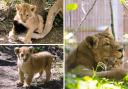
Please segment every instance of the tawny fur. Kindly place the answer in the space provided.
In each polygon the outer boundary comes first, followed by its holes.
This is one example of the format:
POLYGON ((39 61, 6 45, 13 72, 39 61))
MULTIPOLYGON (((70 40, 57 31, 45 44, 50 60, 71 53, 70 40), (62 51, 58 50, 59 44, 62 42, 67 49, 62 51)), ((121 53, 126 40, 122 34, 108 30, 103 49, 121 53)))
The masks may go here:
POLYGON ((121 61, 122 55, 122 48, 119 43, 115 41, 111 31, 110 31, 108 27, 104 32, 99 33, 92 36, 89 36, 84 39, 73 52, 70 53, 66 59, 66 71, 69 71, 75 68, 76 66, 81 65, 82 65, 89 69, 96 69, 96 67, 99 62, 103 62, 107 67, 107 70, 114 68, 115 68, 121 64, 122 60, 121 61))

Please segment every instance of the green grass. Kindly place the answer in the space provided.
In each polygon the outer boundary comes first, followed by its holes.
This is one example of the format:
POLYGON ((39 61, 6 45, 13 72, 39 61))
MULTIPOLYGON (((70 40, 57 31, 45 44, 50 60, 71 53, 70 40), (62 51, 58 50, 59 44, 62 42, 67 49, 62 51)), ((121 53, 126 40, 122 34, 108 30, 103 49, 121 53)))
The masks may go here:
POLYGON ((82 77, 78 77, 72 74, 66 74, 65 81, 65 85, 66 89, 128 89, 128 82, 127 84, 128 79, 128 75, 125 75, 127 76, 123 78, 122 81, 108 80, 110 79, 104 78, 92 77, 86 76, 82 77))

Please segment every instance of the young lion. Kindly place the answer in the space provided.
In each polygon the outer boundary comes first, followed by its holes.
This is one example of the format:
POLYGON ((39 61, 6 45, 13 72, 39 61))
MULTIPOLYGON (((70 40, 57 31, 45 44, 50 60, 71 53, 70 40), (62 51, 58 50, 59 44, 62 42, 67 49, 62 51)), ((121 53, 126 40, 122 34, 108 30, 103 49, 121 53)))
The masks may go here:
POLYGON ((33 53, 33 48, 31 47, 24 47, 18 48, 17 46, 14 50, 17 56, 17 63, 19 75, 19 81, 17 83, 18 87, 19 86, 25 85, 23 86, 26 87, 30 86, 31 81, 32 83, 32 79, 34 75, 34 74, 38 73, 40 74, 38 78, 41 77, 41 76, 43 72, 44 69, 46 72, 46 78, 45 82, 49 81, 50 80, 51 72, 51 67, 53 60, 55 56, 50 53, 46 51, 37 53, 33 53))
POLYGON ((66 68, 66 72, 71 72, 77 75, 82 76, 92 76, 94 75, 94 71, 93 69, 97 70, 97 65, 100 63, 104 64, 103 67, 106 67, 105 71, 102 70, 97 72, 97 71, 95 72, 96 76, 103 77, 105 77, 113 79, 122 79, 128 72, 128 63, 122 62, 123 52, 122 45, 121 47, 120 43, 115 40, 111 30, 110 31, 108 27, 107 29, 102 32, 96 34, 91 36, 87 36, 77 47, 74 51, 70 53, 66 59, 65 64, 66 68), (71 71, 79 66, 80 65, 82 65, 83 66, 79 68, 79 71, 75 72, 77 71, 71 71), (124 68, 121 67, 125 66, 124 67, 124 68))
POLYGON ((107 68, 107 70, 109 70, 120 65, 122 60, 121 60, 123 56, 122 52, 123 50, 120 44, 115 40, 113 35, 110 29, 108 28, 106 29, 105 30, 105 31, 96 34, 91 36, 87 36, 78 46, 74 51, 70 53, 66 59, 66 71, 70 71, 71 70, 79 65, 82 65, 89 69, 96 69, 97 66, 99 62, 102 62, 107 68))
POLYGON ((40 15, 36 14, 36 6, 25 3, 20 4, 16 5, 16 14, 14 18, 13 28, 12 29, 9 33, 9 40, 12 42, 17 40, 18 38, 18 34, 16 34, 20 31, 21 33, 22 31, 27 29, 27 32, 25 38, 23 40, 24 43, 29 44, 27 43, 32 43, 31 40, 33 32, 42 33, 44 25, 43 23, 43 19, 40 15))

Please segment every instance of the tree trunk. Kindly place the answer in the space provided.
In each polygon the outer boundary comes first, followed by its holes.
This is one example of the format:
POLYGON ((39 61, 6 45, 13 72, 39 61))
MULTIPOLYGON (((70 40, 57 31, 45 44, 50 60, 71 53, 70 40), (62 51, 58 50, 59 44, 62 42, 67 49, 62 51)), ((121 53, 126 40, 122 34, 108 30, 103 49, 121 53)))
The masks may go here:
POLYGON ((42 34, 36 34, 34 33, 32 38, 39 39, 45 37, 51 30, 52 29, 54 20, 56 15, 61 11, 63 14, 63 0, 57 0, 50 9, 48 13, 45 26, 42 34))
POLYGON ((30 4, 38 6, 37 7, 37 11, 35 12, 40 13, 44 10, 44 4, 45 6, 44 1, 45 0, 23 0, 27 3, 31 3, 30 4))

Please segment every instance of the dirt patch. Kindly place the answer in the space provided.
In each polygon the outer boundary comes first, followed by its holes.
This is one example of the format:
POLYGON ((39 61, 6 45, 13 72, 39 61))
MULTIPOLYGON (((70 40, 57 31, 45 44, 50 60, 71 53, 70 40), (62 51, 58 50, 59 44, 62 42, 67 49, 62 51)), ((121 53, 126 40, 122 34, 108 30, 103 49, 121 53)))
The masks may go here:
POLYGON ((63 44, 63 27, 56 27, 58 28, 53 28, 49 34, 47 35, 42 39, 37 40, 33 40, 33 43, 37 44, 36 43, 50 44, 63 44))
MULTIPOLYGON (((63 27, 53 27, 53 28, 48 35, 47 35, 42 39, 37 40, 33 40, 31 41, 35 44, 62 44, 63 42, 63 27)), ((10 30, 11 32, 12 26, 12 22, 13 24, 12 20, 7 20, 0 22, 0 44, 10 44, 8 41, 8 36, 10 30)))
MULTIPOLYGON (((45 79, 45 73, 41 76, 43 77, 39 79, 38 82, 37 82, 33 80, 32 85, 30 88, 31 89, 62 89, 63 87, 63 69, 62 65, 63 63, 59 61, 59 62, 54 63, 51 70, 52 71, 51 80, 47 83, 45 83, 45 84, 41 81, 45 79)), ((16 65, 15 64, 12 66, 6 66, 6 65, 4 66, 0 66, 0 89, 25 89, 22 87, 18 87, 16 86, 16 82, 18 79, 18 73, 16 65)), ((6 64, 8 65, 10 63, 6 64)), ((1 65, 1 61, 0 64, 1 65)))
MULTIPOLYGON (((14 48, 17 46, 13 46, 12 45, 8 46, 0 46, 0 89, 26 89, 22 87, 18 87, 16 86, 16 82, 18 79, 18 70, 16 64, 16 56, 14 52, 14 48)), ((52 75, 51 73, 51 78, 49 82, 44 84, 43 80, 44 81, 46 77, 45 71, 42 76, 39 80, 35 81, 33 78, 33 81, 31 85, 33 85, 29 88, 32 89, 63 89, 63 60, 59 58, 63 58, 63 55, 58 55, 64 51, 61 51, 62 50, 62 49, 57 48, 53 46, 52 45, 49 49, 49 46, 39 46, 41 50, 42 48, 40 47, 43 47, 48 51, 56 53, 56 55, 59 57, 53 62, 51 71, 52 75), (59 50, 60 50, 60 52, 58 52, 59 50)), ((37 49, 39 47, 37 46, 33 46, 37 49)))

